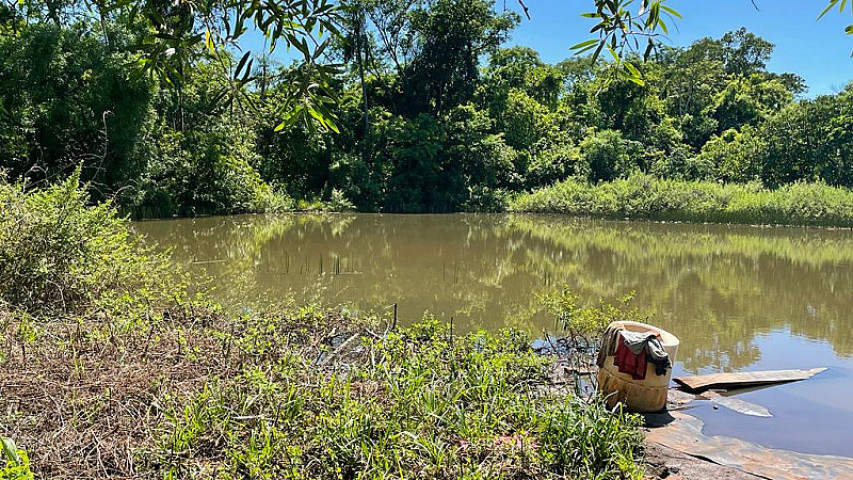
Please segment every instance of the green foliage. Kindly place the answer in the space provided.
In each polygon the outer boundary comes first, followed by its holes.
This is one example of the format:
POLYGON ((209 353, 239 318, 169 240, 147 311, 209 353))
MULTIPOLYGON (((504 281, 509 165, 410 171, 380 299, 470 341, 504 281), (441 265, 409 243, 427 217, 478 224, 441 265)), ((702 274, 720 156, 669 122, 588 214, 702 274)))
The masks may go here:
POLYGON ((607 130, 599 132, 595 132, 581 143, 580 148, 582 163, 579 171, 592 182, 607 181, 626 177, 639 169, 636 161, 632 156, 634 144, 624 138, 619 131, 607 130))
POLYGON ((141 198, 133 198, 131 210, 143 214, 138 216, 157 216, 217 214, 232 214, 252 212, 273 212, 291 208, 291 201, 285 196, 277 194, 269 185, 265 183, 251 165, 257 162, 251 130, 232 125, 217 125, 209 132, 197 131, 185 132, 163 132, 156 146, 159 161, 152 165, 138 191, 141 198))
MULTIPOLYGON (((539 55, 534 49, 520 47, 498 49, 491 53, 481 89, 478 95, 486 96, 496 100, 505 100, 507 94, 514 90, 522 92, 539 103, 551 109, 555 108, 558 104, 564 81, 566 75, 560 69, 545 63, 541 60, 539 55)), ((501 105, 497 104, 492 107, 491 112, 494 116, 501 111, 501 105)))
POLYGON ((626 425, 640 426, 642 422, 640 418, 623 414, 618 410, 614 413, 600 404, 580 410, 567 408, 554 416, 543 436, 543 443, 549 451, 547 453, 556 465, 577 465, 570 469, 562 469, 562 473, 567 474, 571 478, 590 478, 601 479, 614 478, 639 479, 644 478, 644 470, 636 465, 636 460, 632 453, 636 444, 643 441, 643 436, 635 430, 626 429, 626 425))
POLYGON ((348 200, 342 191, 337 189, 333 189, 331 193, 330 199, 327 205, 328 209, 337 212, 347 212, 355 210, 355 206, 352 202, 348 200))
POLYGON ((507 39, 510 31, 519 21, 518 17, 513 11, 496 12, 494 0, 437 0, 426 4, 418 4, 409 16, 414 37, 414 55, 403 71, 404 92, 408 98, 400 107, 412 116, 424 113, 439 114, 469 102, 473 97, 479 77, 479 56, 491 52, 507 39))
POLYGON ((825 96, 812 100, 805 100, 781 110, 762 126, 761 135, 767 143, 766 156, 761 164, 761 178, 767 185, 776 186, 798 181, 824 181, 833 185, 853 187, 853 130, 850 125, 853 120, 853 87, 849 86, 837 96, 825 96))
POLYGON ((633 82, 639 85, 643 84, 643 75, 627 57, 640 52, 640 39, 644 40, 645 44, 642 51, 643 58, 648 59, 661 43, 657 38, 660 33, 668 34, 667 21, 682 17, 677 11, 666 5, 666 0, 642 0, 637 4, 630 0, 595 0, 596 11, 585 13, 581 16, 593 19, 597 22, 590 32, 598 34, 599 38, 587 40, 572 47, 578 54, 591 51, 594 59, 606 51, 612 59, 615 70, 619 77, 633 82))
POLYGON ((771 114, 780 110, 793 100, 793 95, 780 80, 768 80, 756 75, 749 77, 739 77, 737 81, 729 82, 725 89, 717 95, 713 103, 710 107, 713 117, 717 122, 718 128, 725 130, 747 125, 755 125, 771 114))
POLYGON ((471 196, 480 196, 485 192, 496 192, 516 181, 514 175, 516 156, 514 151, 505 144, 502 137, 491 133, 492 121, 486 113, 469 104, 456 107, 439 118, 424 113, 411 120, 376 108, 371 111, 373 120, 366 142, 371 155, 342 154, 331 166, 330 186, 341 190, 359 209, 368 211, 413 212, 423 211, 440 212, 455 211, 467 204, 474 206, 483 198, 469 202, 471 196))
MULTIPOLYGON (((4 23, 15 28, 21 23, 97 30, 107 48, 113 48, 118 30, 132 31, 134 35, 122 46, 129 55, 127 65, 131 78, 150 77, 180 97, 184 86, 201 54, 217 55, 230 49, 242 51, 248 46, 239 42, 248 31, 263 35, 267 40, 263 47, 272 51, 282 45, 301 54, 301 62, 287 82, 288 95, 284 97, 279 110, 284 125, 303 121, 310 129, 318 125, 331 130, 336 130, 329 106, 335 102, 329 86, 336 67, 323 62, 323 55, 337 33, 338 8, 327 0, 298 0, 285 5, 211 0, 192 5, 183 3, 167 3, 151 0, 130 1, 122 0, 106 0, 93 5, 78 1, 43 2, 25 0, 12 4, 4 23)), ((245 89, 253 81, 251 51, 246 51, 240 59, 229 65, 229 88, 222 89, 217 96, 226 105, 250 99, 245 89)))
POLYGON ((4 437, 0 437, 0 444, 2 444, 2 464, 0 464, 0 480, 33 480, 34 476, 30 468, 30 461, 25 451, 18 449, 14 442, 10 439, 4 437))
POLYGON ((22 184, 0 183, 0 300, 13 308, 36 314, 80 312, 92 306, 104 296, 144 288, 152 288, 165 267, 163 259, 151 253, 128 229, 128 222, 117 215, 109 203, 90 207, 88 195, 79 183, 80 169, 67 180, 44 190, 29 190, 22 184))
MULTIPOLYGON (((532 352, 529 336, 513 330, 452 336, 447 325, 427 316, 423 321, 380 338, 361 337, 359 349, 366 353, 349 359, 349 369, 331 374, 318 369, 308 358, 286 354, 273 361, 264 361, 272 352, 256 357, 260 363, 245 368, 237 378, 215 380, 190 397, 170 399, 156 454, 162 459, 157 463, 172 476, 198 475, 215 465, 234 477, 248 471, 256 478, 381 478, 391 475, 406 478, 514 478, 520 475, 536 478, 636 478, 641 471, 638 464, 642 435, 637 418, 607 411, 601 403, 588 404, 555 391, 537 391, 537 385, 547 382, 550 359, 532 352)), ((286 333, 285 324, 274 322, 254 335, 244 336, 241 343, 251 353, 262 339, 286 333)))
POLYGON ((501 48, 520 18, 492 0, 423 2, 352 0, 338 10, 324 0, 304 0, 279 10, 262 4, 241 10, 237 4, 216 1, 191 9, 186 6, 145 1, 100 3, 93 9, 75 9, 79 2, 61 2, 50 7, 34 2, 21 2, 0 19, 0 165, 13 181, 54 183, 63 180, 77 164, 95 202, 108 199, 136 218, 272 212, 303 209, 408 212, 496 211, 505 208, 508 197, 574 177, 599 183, 642 173, 665 179, 747 182, 757 180, 772 188, 799 181, 822 181, 835 186, 852 186, 850 91, 812 100, 798 100, 805 83, 796 75, 765 70, 774 45, 743 29, 713 39, 703 38, 686 48, 657 48, 656 34, 666 32, 669 17, 678 18, 663 2, 594 2, 600 37, 578 48, 605 53, 549 65, 528 47, 501 48), (271 56, 237 55, 223 45, 244 35, 243 27, 266 30, 270 44, 290 45, 303 61, 283 67, 271 56), (646 58, 623 25, 649 34, 657 55, 646 58), (313 46, 307 41, 322 30, 333 34, 313 46), (333 57, 348 62, 346 72, 328 65, 333 57))
POLYGON ((541 139, 547 134, 550 126, 548 108, 536 101, 525 93, 512 88, 508 94, 500 116, 500 127, 503 132, 508 145, 518 150, 529 150, 541 139))
POLYGON ((586 305, 581 302, 581 297, 565 285, 563 288, 548 293, 539 299, 546 307, 551 314, 555 316, 562 331, 567 334, 573 345, 590 346, 601 337, 608 325, 613 322, 629 319, 643 322, 644 318, 637 309, 629 308, 634 293, 623 296, 620 304, 615 305, 601 301, 596 305, 586 305))
POLYGON ((467 212, 492 213, 503 212, 507 210, 510 199, 510 194, 506 190, 498 189, 491 189, 487 187, 479 186, 469 188, 468 198, 462 207, 467 212))
POLYGON ((96 37, 86 33, 84 27, 70 28, 36 24, 13 34, 0 34, 0 128, 0 164, 14 179, 25 175, 34 180, 61 178, 70 175, 78 163, 83 165, 83 179, 92 181, 98 188, 100 198, 135 180, 144 168, 136 154, 145 126, 151 94, 147 83, 127 81, 126 59, 123 55, 114 53, 96 37))
POLYGON ((625 179, 595 185, 571 179, 518 197, 509 208, 516 212, 558 213, 598 216, 609 218, 639 218, 668 221, 765 224, 853 226, 853 192, 843 188, 831 187, 821 183, 793 183, 772 191, 758 183, 736 184, 658 179, 647 175, 635 175, 625 179))
POLYGON ((583 161, 579 148, 567 142, 556 142, 544 149, 536 152, 528 167, 527 182, 528 187, 538 187, 548 185, 565 179, 573 175, 584 173, 587 165, 583 161))
POLYGON ((705 179, 715 177, 726 182, 746 182, 758 180, 761 169, 767 154, 767 143, 753 128, 746 126, 741 131, 729 130, 718 136, 714 136, 703 148, 696 160, 706 166, 705 179))

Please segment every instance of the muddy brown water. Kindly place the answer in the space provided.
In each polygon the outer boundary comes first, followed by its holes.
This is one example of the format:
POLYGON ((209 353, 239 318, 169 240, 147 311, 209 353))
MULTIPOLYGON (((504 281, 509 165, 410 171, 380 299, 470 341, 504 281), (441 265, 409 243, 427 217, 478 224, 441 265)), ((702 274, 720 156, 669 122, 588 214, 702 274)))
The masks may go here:
POLYGON ((171 249, 176 261, 189 266, 196 284, 214 287, 213 295, 231 308, 252 309, 255 305, 291 299, 296 302, 314 301, 391 316, 389 306, 398 303, 400 322, 412 322, 428 311, 464 330, 518 326, 536 331, 553 330, 555 323, 543 310, 539 296, 566 284, 588 301, 619 299, 625 292, 636 291, 634 306, 653 313, 652 321, 681 338, 675 375, 766 369, 829 367, 829 371, 805 382, 744 393, 742 399, 768 407, 774 418, 751 417, 700 403, 691 411, 705 421, 705 433, 735 436, 767 446, 819 454, 853 456, 853 286, 853 230, 618 222, 546 216, 506 215, 394 215, 340 214, 219 217, 134 223, 135 229, 162 247, 171 249))

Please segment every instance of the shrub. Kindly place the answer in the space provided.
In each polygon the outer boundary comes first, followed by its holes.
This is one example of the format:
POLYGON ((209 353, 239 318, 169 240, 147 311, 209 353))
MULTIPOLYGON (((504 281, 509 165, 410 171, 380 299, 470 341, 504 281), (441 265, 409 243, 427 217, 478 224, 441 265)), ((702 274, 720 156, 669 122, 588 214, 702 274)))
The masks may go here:
POLYGON ((135 197, 122 199, 123 206, 137 217, 160 217, 275 212, 289 209, 291 202, 287 195, 277 192, 264 182, 251 164, 257 163, 257 155, 253 150, 253 140, 252 131, 238 125, 221 125, 213 127, 209 132, 196 131, 190 132, 166 131, 156 140, 158 160, 151 163, 138 185, 135 197))
POLYGON ((609 181, 626 176, 637 170, 637 165, 633 162, 630 154, 632 143, 625 139, 619 131, 606 130, 593 134, 582 141, 580 146, 582 159, 583 160, 581 170, 590 181, 609 181))
POLYGON ((527 176, 527 186, 532 187, 538 187, 552 184, 567 178, 578 173, 581 160, 580 150, 569 143, 557 143, 535 154, 529 166, 527 176))
POLYGON ((757 135, 754 128, 747 126, 740 131, 728 130, 721 135, 713 137, 709 142, 705 144, 697 158, 699 162, 708 165, 711 172, 716 172, 715 177, 723 181, 738 182, 745 182, 758 179, 762 165, 767 157, 767 142, 757 135))
POLYGON ((327 205, 327 209, 336 212, 349 212, 355 210, 355 207, 353 203, 347 199, 343 191, 337 189, 333 189, 330 195, 330 199, 327 205))
POLYGON ((81 311, 106 294, 114 295, 151 285, 153 279, 161 276, 165 263, 161 257, 155 255, 130 233, 126 219, 120 218, 109 203, 88 207, 89 198, 85 188, 79 184, 79 170, 67 180, 42 190, 29 190, 22 184, 0 183, 0 300, 17 309, 36 314, 81 311))
POLYGON ((503 212, 507 210, 509 203, 509 193, 501 189, 492 189, 482 186, 469 187, 469 194, 468 199, 463 206, 463 210, 467 212, 490 213, 503 212))

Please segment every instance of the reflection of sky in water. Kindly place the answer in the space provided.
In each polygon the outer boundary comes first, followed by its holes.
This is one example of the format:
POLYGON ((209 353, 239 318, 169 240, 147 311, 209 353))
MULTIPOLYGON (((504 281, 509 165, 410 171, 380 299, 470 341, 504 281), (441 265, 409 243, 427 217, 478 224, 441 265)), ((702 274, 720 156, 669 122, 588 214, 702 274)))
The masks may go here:
POLYGON ((378 311, 390 317, 389 305, 398 302, 401 322, 416 321, 426 309, 445 321, 453 317, 457 331, 513 325, 538 331, 554 329, 555 321, 544 312, 537 296, 566 284, 588 301, 613 300, 636 290, 635 307, 655 313, 651 321, 681 338, 676 373, 698 374, 724 371, 826 367, 832 369, 809 381, 746 393, 740 398, 769 407, 774 419, 749 417, 720 408, 714 411, 707 402, 692 410, 707 422, 706 433, 727 433, 767 445, 804 451, 853 455, 851 437, 853 414, 847 400, 853 395, 853 312, 849 294, 853 289, 853 230, 611 222, 547 216, 453 215, 284 215, 226 217, 136 223, 137 230, 173 251, 177 262, 188 265, 197 283, 210 275, 218 299, 232 308, 245 309, 259 303, 277 303, 289 298, 378 311))
POLYGON ((710 402, 700 401, 688 413, 705 421, 704 433, 708 435, 723 435, 736 437, 769 447, 811 453, 853 457, 853 404, 849 401, 853 388, 853 359, 838 358, 827 343, 794 336, 787 330, 781 330, 757 337, 756 342, 762 356, 748 370, 762 370, 828 367, 828 371, 806 381, 764 388, 739 394, 736 398, 763 406, 773 414, 773 418, 754 417, 730 411, 724 407, 714 408, 710 402))

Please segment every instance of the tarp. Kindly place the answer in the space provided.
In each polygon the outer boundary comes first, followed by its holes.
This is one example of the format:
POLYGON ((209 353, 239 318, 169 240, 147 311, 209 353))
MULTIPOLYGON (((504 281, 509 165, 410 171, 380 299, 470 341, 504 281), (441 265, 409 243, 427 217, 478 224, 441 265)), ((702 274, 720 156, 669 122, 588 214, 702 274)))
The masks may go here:
POLYGON ((736 468, 751 474, 767 478, 783 480, 839 479, 853 479, 853 459, 844 457, 808 454, 768 448, 731 437, 705 435, 702 431, 704 425, 702 421, 683 412, 670 412, 674 420, 663 427, 651 429, 646 441, 657 443, 693 456, 704 458, 718 464, 736 468))

